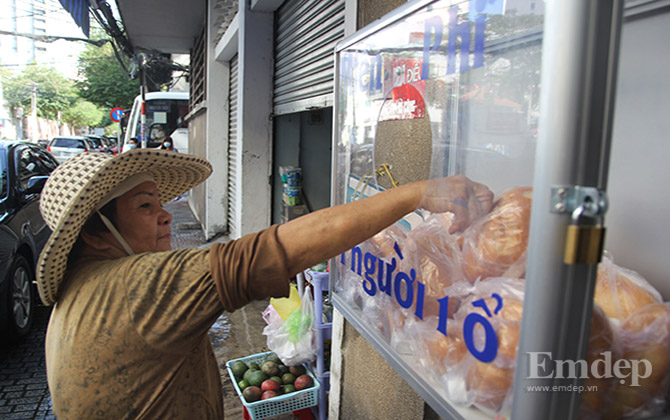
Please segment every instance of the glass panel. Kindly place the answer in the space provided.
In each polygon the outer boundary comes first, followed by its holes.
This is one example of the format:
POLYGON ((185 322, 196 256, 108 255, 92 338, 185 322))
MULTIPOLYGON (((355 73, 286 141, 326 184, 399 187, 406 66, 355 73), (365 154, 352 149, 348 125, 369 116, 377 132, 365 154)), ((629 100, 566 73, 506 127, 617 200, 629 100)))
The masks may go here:
POLYGON ((333 267, 334 293, 414 372, 415 376, 451 403, 477 407, 488 413, 504 411, 504 404, 511 391, 524 290, 525 254, 528 236, 539 103, 541 49, 544 2, 523 0, 468 1, 436 1, 338 50, 338 89, 336 93, 336 176, 334 190, 335 204, 347 203, 408 182, 461 174, 490 188, 497 200, 493 211, 460 233, 448 234, 451 214, 433 215, 423 211, 414 212, 380 234, 338 257, 333 267), (481 281, 495 277, 495 283, 481 281))

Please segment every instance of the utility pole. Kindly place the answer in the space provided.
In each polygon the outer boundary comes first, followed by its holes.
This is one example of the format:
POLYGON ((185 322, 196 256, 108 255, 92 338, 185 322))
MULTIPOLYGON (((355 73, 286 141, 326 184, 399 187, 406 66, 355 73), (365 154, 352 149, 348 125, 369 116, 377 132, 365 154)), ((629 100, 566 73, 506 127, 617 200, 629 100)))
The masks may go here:
POLYGON ((31 128, 30 137, 31 141, 36 142, 37 140, 38 123, 37 122, 37 85, 33 84, 32 90, 31 101, 31 122, 30 124, 31 128))

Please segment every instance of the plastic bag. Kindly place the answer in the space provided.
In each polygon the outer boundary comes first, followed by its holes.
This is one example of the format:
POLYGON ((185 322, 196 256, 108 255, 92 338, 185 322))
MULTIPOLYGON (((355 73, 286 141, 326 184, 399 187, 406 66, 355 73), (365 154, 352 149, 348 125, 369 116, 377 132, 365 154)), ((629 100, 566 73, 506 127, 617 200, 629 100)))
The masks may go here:
POLYGON ((316 356, 317 352, 317 348, 315 344, 314 309, 313 299, 311 295, 311 286, 307 286, 302 297, 302 301, 300 309, 295 310, 278 326, 277 317, 267 316, 273 323, 268 325, 263 329, 263 334, 267 336, 267 345, 269 349, 276 353, 283 363, 288 366, 296 365, 312 361, 316 356))
POLYGON ((639 376, 636 380, 637 384, 632 383, 632 375, 614 384, 609 409, 603 418, 607 419, 630 418, 645 418, 662 414, 666 404, 665 397, 670 389, 670 301, 663 304, 659 303, 647 305, 630 315, 620 326, 620 340, 623 353, 623 359, 633 361, 639 369, 639 376))
POLYGON ((270 303, 274 308, 282 320, 286 320, 290 314, 301 306, 301 299, 299 293, 295 284, 291 284, 290 289, 289 298, 271 298, 270 303))
POLYGON ((604 310, 608 317, 623 321, 636 311, 650 304, 662 303, 661 295, 649 282, 636 272, 616 265, 610 253, 605 251, 603 261, 599 264, 594 299, 597 304, 604 310))
MULTIPOLYGON (((479 219, 467 229, 464 235, 463 252, 464 263, 463 269, 466 276, 471 282, 478 278, 496 277, 501 276, 524 256, 527 248, 532 197, 532 189, 528 187, 518 187, 505 193, 498 198, 491 212, 484 217, 479 219)), ((514 277, 523 278, 524 265, 514 277)))

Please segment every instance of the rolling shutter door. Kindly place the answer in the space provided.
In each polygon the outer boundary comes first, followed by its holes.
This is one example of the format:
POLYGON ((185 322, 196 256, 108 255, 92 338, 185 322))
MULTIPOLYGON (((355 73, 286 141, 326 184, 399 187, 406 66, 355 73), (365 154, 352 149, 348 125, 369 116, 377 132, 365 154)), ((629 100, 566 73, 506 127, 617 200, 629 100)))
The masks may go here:
POLYGON ((274 95, 273 96, 274 113, 278 115, 300 111, 315 106, 321 107, 332 106, 333 100, 334 61, 333 56, 335 44, 344 37, 344 22, 345 0, 288 0, 276 12, 274 95))
POLYGON ((237 214, 238 202, 238 192, 239 188, 238 181, 238 158, 240 148, 238 134, 238 56, 237 54, 230 60, 230 83, 229 106, 229 134, 228 157, 228 186, 227 190, 228 198, 228 211, 227 216, 229 236, 233 238, 239 237, 239 230, 237 214))

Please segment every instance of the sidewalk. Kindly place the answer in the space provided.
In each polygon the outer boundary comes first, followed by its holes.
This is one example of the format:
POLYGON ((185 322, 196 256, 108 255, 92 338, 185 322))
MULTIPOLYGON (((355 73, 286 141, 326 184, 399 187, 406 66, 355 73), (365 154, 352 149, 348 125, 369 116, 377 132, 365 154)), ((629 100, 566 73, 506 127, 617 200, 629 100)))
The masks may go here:
MULTIPOLYGON (((225 367, 225 363, 229 360, 267 351, 266 336, 261 334, 266 324, 262 317, 262 313, 270 302, 266 300, 251 303, 231 313, 225 312, 212 327, 209 333, 219 365, 224 394, 224 406, 225 420, 243 420, 243 405, 236 393, 225 367)), ((163 207, 173 216, 172 225, 172 245, 173 249, 206 247, 216 242, 224 242, 229 238, 223 237, 217 238, 211 242, 206 241, 199 222, 195 218, 190 208, 186 196, 178 200, 167 203, 163 207)), ((293 420, 299 417, 290 414, 270 418, 274 420, 293 420)))

